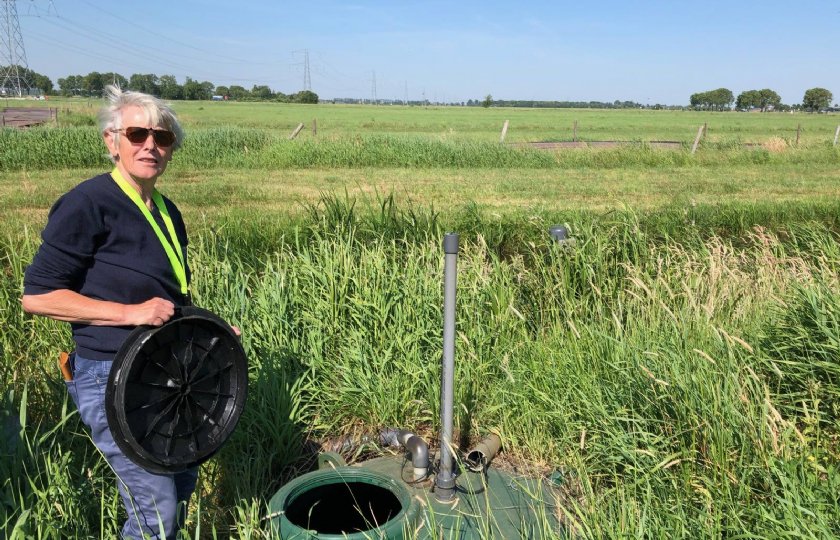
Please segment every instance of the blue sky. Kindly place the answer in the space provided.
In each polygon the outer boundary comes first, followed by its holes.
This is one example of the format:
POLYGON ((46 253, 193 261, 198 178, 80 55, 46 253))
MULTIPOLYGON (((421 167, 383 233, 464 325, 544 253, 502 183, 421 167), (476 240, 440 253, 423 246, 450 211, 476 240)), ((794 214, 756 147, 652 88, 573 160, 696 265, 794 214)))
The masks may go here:
POLYGON ((737 94, 746 89, 776 89, 785 103, 800 103, 806 88, 827 87, 840 102, 840 0, 690 2, 650 1, 552 2, 332 1, 145 0, 132 2, 87 0, 18 0, 18 12, 30 69, 52 77, 100 72, 173 74, 182 82, 186 76, 220 85, 265 85, 287 94, 304 88, 304 51, 308 49, 312 89, 322 97, 372 97, 374 76, 377 98, 464 101, 491 94, 497 99, 587 100, 633 100, 641 103, 687 104, 691 93, 725 87, 737 94))

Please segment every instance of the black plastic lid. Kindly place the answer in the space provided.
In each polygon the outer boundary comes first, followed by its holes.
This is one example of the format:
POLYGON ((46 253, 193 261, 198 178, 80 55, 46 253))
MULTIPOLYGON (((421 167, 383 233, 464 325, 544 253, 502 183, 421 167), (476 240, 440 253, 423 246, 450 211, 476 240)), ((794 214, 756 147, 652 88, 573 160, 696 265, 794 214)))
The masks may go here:
POLYGON ((116 355, 110 374, 105 399, 107 418, 114 440, 127 457, 145 469, 156 473, 175 473, 196 466, 212 457, 232 434, 245 405, 248 379, 247 359, 238 338, 227 323, 209 311, 194 307, 184 307, 176 310, 175 316, 161 327, 139 326, 130 334, 116 355))

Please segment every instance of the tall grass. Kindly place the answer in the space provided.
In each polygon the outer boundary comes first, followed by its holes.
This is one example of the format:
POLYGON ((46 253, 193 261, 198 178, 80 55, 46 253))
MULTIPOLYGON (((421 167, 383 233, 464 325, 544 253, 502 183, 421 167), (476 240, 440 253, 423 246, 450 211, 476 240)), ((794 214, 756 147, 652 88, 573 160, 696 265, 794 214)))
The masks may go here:
MULTIPOLYGON (((394 135, 371 135, 291 141, 275 131, 250 128, 228 127, 191 130, 173 162, 174 167, 188 170, 227 167, 260 169, 389 167, 422 168, 446 167, 453 168, 587 168, 606 169, 627 167, 718 166, 738 164, 769 165, 787 163, 840 163, 840 148, 821 143, 776 153, 763 149, 743 149, 739 144, 711 145, 709 149, 692 156, 687 147, 680 150, 656 150, 639 141, 636 145, 613 149, 548 151, 469 140, 451 140, 441 137, 394 135)), ((0 129, 0 170, 12 171, 63 168, 106 167, 110 163, 96 129, 92 127, 44 127, 27 130, 0 129)))
MULTIPOLYGON (((263 537, 263 505, 285 480, 305 469, 320 441, 348 433, 370 432, 383 425, 410 426, 431 440, 438 428, 442 289, 441 233, 452 226, 463 232, 459 272, 455 402, 456 426, 465 443, 493 426, 505 439, 504 460, 543 471, 557 471, 564 484, 562 520, 569 531, 589 537, 664 536, 831 538, 840 535, 837 406, 838 233, 830 220, 780 223, 775 229, 750 227, 750 208, 731 208, 718 229, 699 227, 690 218, 617 212, 606 216, 581 212, 568 221, 576 245, 554 246, 544 231, 555 217, 547 215, 491 220, 467 208, 456 216, 394 206, 389 199, 366 204, 326 197, 298 220, 268 232, 229 222, 194 228, 191 250, 195 301, 241 327, 250 363, 250 395, 240 426, 225 449, 203 468, 199 511, 194 506, 190 529, 263 537)), ((0 527, 31 535, 108 534, 118 525, 118 505, 106 471, 65 399, 52 358, 68 344, 65 325, 22 316, 17 301, 22 271, 38 239, 7 227, 0 242, 3 372, 6 424, 18 446, 4 461, 15 464, 0 490, 6 516, 0 527), (71 498, 61 510, 50 503, 71 498)), ((695 219, 713 221, 700 210, 695 219)))

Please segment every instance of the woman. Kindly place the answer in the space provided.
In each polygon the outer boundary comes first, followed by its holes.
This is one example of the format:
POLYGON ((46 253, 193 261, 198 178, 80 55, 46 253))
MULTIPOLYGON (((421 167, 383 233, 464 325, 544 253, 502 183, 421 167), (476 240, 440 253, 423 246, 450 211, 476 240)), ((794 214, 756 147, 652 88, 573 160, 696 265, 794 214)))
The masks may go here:
POLYGON ((67 385, 84 423, 91 428, 93 440, 115 472, 128 517, 121 532, 125 538, 159 537, 161 531, 171 539, 186 514, 186 505, 195 487, 198 468, 167 476, 150 473, 129 460, 117 447, 107 423, 104 405, 105 388, 112 360, 128 334, 137 325, 161 326, 173 316, 175 307, 189 304, 186 232, 181 215, 175 205, 156 191, 155 186, 184 137, 173 110, 152 95, 106 87, 107 104, 99 113, 102 137, 116 168, 81 183, 59 199, 52 208, 42 236, 43 242, 25 274, 22 303, 25 311, 71 323, 76 349, 70 368, 74 378, 67 385))

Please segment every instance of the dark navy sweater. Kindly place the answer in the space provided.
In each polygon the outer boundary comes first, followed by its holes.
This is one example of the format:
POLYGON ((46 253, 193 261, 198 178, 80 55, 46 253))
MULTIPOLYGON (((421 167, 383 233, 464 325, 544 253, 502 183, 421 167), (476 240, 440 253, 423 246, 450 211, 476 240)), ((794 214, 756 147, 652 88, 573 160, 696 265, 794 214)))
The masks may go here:
MULTIPOLYGON (((109 174, 103 174, 81 183, 58 200, 50 211, 47 224, 42 234, 42 243, 24 277, 24 294, 35 295, 68 288, 90 298, 126 304, 138 304, 155 297, 167 299, 179 306, 187 303, 164 249, 149 223, 135 204, 120 188, 109 174)), ((77 353, 84 358, 99 360, 111 360, 133 327, 95 326, 71 323, 77 353)), ((187 253, 187 235, 181 214, 171 201, 164 198, 185 258, 187 253)), ((153 206, 152 215, 168 239, 168 232, 157 208, 153 206)))

